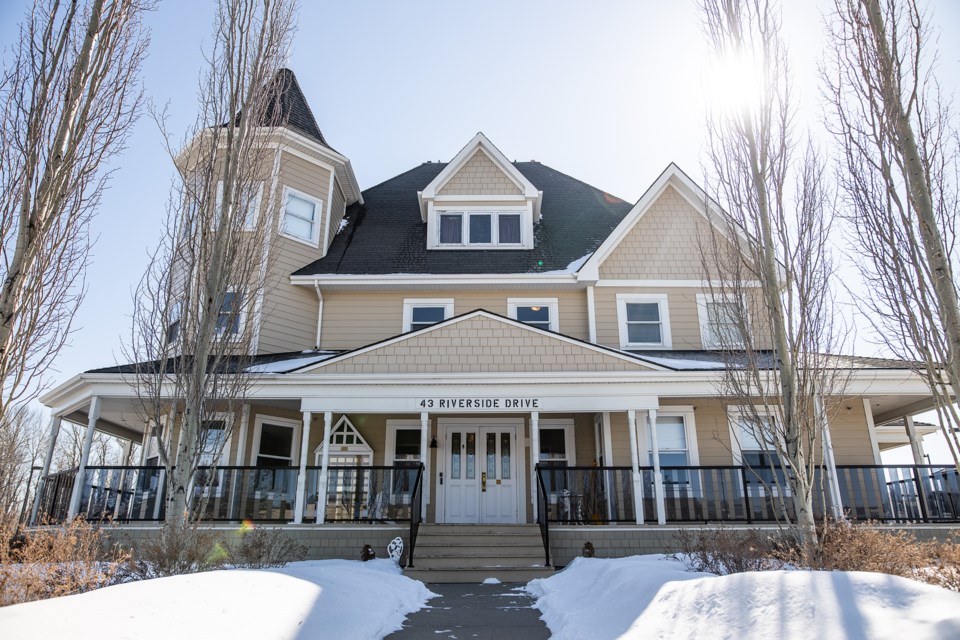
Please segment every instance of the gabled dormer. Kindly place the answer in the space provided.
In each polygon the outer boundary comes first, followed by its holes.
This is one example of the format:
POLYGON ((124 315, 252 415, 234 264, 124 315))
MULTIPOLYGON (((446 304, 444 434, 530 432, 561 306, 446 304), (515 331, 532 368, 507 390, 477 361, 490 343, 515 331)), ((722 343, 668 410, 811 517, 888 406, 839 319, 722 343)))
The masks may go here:
POLYGON ((490 141, 483 133, 478 133, 418 195, 422 220, 427 223, 427 250, 479 249, 528 250, 534 248, 534 225, 539 223, 542 194, 490 141))

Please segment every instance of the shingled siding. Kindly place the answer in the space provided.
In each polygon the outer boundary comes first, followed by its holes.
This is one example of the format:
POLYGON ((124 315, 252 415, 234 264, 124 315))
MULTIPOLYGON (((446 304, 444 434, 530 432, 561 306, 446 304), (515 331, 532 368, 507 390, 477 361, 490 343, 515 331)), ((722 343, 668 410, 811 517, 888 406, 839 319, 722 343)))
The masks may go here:
POLYGON ((703 279, 703 268, 701 254, 701 240, 709 244, 711 236, 711 225, 672 186, 668 186, 635 226, 603 262, 600 267, 601 279, 703 279))
POLYGON ((628 362, 615 357, 489 318, 475 317, 360 354, 316 370, 320 374, 387 373, 547 372, 572 371, 635 371, 645 369, 642 365, 628 362))
POLYGON ((482 151, 478 150, 444 185, 437 193, 441 195, 517 195, 522 194, 522 190, 482 151))

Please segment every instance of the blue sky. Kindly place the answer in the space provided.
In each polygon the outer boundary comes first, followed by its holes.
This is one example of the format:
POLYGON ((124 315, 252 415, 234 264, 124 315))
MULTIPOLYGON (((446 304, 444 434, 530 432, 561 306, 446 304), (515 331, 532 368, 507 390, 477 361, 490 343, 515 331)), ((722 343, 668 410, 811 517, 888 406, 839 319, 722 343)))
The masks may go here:
MULTIPOLYGON (((699 181, 701 176, 707 57, 695 0, 574 2, 560 1, 410 2, 362 1, 331 3, 303 0, 290 62, 329 144, 350 158, 363 189, 428 160, 448 161, 478 131, 483 131, 510 159, 539 161, 633 202, 672 160, 699 181)), ((122 361, 119 345, 129 330, 132 291, 146 265, 147 251, 159 235, 172 168, 156 125, 144 116, 136 127, 126 151, 112 159, 114 177, 92 229, 97 240, 88 274, 89 292, 75 320, 76 333, 57 361, 57 383, 90 368, 122 361)), ((154 35, 143 78, 147 99, 169 107, 171 129, 183 132, 194 119, 202 47, 212 24, 214 3, 208 0, 163 0, 148 20, 154 35)), ((822 119, 815 69, 824 41, 821 15, 833 3, 785 2, 784 24, 801 99, 801 121, 820 132, 822 119)), ((960 2, 933 0, 934 24, 942 31, 939 76, 947 92, 956 93, 960 76, 960 2)), ((6 50, 29 3, 21 0, 1 0, 0 5, 0 42, 6 50)), ((857 352, 870 355, 875 349, 862 340, 857 352)))

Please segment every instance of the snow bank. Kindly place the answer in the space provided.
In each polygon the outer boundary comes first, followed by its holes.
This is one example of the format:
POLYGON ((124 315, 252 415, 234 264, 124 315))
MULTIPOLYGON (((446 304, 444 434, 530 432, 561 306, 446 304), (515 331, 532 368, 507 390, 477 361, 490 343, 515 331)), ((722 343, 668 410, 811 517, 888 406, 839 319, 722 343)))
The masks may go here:
POLYGON ((735 574, 721 577, 687 571, 682 563, 659 556, 638 556, 621 559, 577 559, 556 576, 531 582, 526 589, 534 597, 555 640, 578 638, 735 638, 739 639, 802 638, 889 638, 917 640, 925 638, 960 637, 960 594, 899 577, 861 572, 772 571, 735 574))
POLYGON ((404 577, 396 564, 388 560, 359 561, 331 560, 298 562, 281 569, 216 571, 118 585, 83 594, 0 608, 0 636, 7 640, 47 637, 100 640, 104 638, 173 639, 239 637, 259 639, 312 638, 359 639, 380 638, 400 628, 405 616, 423 607, 433 594, 420 582, 404 577))

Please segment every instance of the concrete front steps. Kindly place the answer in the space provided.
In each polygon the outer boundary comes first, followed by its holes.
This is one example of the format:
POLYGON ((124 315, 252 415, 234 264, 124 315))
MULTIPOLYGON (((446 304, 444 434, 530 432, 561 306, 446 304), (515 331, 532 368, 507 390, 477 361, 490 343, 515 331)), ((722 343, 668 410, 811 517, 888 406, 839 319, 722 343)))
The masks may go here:
POLYGON ((539 527, 534 525, 451 525, 422 524, 419 528, 414 555, 414 567, 404 569, 404 575, 428 583, 479 583, 488 578, 495 578, 503 582, 527 582, 533 579, 547 577, 554 573, 553 567, 544 567, 544 551, 539 527))

